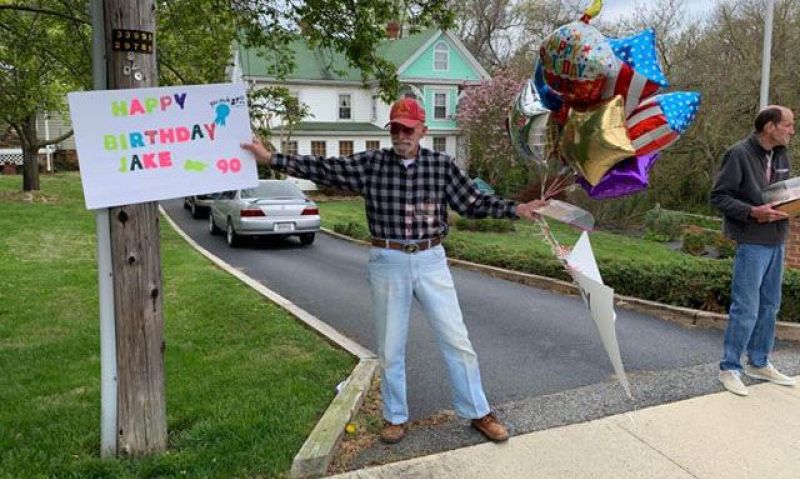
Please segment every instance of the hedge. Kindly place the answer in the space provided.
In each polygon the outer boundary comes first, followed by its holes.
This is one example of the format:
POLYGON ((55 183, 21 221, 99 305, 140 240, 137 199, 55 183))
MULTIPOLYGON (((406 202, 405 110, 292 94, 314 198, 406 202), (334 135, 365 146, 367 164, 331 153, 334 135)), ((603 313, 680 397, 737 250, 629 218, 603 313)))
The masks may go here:
MULTIPOLYGON (((730 304, 730 286, 732 266, 732 259, 720 260, 688 257, 668 263, 635 262, 630 260, 597 260, 605 282, 619 294, 689 308, 724 313, 730 304)), ((551 256, 524 253, 508 248, 477 245, 461 239, 448 237, 444 244, 450 257, 527 273, 571 281, 570 277, 557 260, 551 256)), ((791 322, 800 322, 800 270, 786 269, 784 277, 782 293, 783 297, 779 320, 791 322)), ((334 231, 363 240, 370 239, 365 227, 353 223, 334 225, 334 231)))
MULTIPOLYGON (((598 265, 602 273, 604 282, 619 294, 688 308, 725 313, 730 303, 730 286, 732 266, 732 259, 719 260, 696 258, 688 258, 668 263, 650 263, 619 260, 599 260, 598 265)), ((445 243, 449 256, 456 258, 533 274, 571 281, 571 278, 558 261, 549 256, 524 254, 500 247, 482 247, 469 244, 465 241, 448 238, 445 243)), ((784 274, 782 307, 779 316, 779 321, 800 322, 800 271, 787 269, 784 274)))

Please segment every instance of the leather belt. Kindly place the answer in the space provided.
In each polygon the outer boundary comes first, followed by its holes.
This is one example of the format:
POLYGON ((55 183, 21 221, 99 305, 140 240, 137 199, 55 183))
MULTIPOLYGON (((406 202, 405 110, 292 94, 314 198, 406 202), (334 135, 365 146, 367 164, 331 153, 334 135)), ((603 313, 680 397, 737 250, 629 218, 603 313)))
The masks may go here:
POLYGON ((435 238, 414 243, 403 243, 395 241, 373 238, 371 241, 372 246, 402 251, 406 253, 414 253, 423 251, 439 245, 442 241, 441 237, 437 237, 435 238))

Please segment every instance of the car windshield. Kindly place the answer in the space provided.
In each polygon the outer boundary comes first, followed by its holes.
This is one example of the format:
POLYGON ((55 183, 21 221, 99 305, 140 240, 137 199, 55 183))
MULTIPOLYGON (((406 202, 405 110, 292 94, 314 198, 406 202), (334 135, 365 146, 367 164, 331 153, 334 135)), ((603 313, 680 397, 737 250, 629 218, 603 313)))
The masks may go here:
POLYGON ((304 194, 293 183, 282 181, 276 181, 272 182, 265 182, 254 188, 242 190, 241 194, 241 198, 304 198, 304 194))

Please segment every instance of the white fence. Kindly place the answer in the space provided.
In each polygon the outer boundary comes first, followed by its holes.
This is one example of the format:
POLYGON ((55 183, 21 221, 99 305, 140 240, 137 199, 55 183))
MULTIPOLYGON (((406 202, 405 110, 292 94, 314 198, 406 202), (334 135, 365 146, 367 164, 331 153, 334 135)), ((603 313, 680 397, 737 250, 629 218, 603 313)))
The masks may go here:
MULTIPOLYGON (((21 165, 23 164, 23 153, 21 149, 4 149, 0 148, 0 165, 8 164, 21 165)), ((38 151, 40 155, 45 155, 53 151, 47 148, 42 148, 38 151)))

